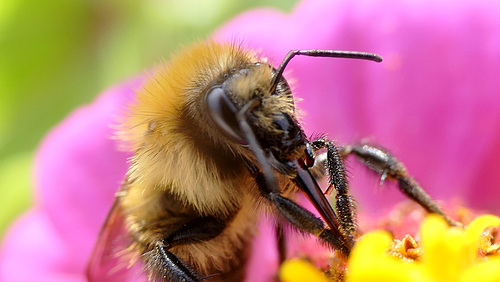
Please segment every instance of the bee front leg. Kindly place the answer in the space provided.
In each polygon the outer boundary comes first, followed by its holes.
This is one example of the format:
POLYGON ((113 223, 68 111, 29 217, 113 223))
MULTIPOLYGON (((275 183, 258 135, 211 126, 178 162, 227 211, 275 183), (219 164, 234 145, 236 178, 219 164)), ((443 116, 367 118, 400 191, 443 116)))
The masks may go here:
POLYGON ((352 242, 346 239, 339 229, 330 229, 326 228, 322 220, 310 212, 289 199, 280 195, 279 190, 274 187, 268 187, 265 180, 265 175, 261 172, 257 173, 255 178, 261 194, 273 204, 284 218, 293 225, 300 230, 314 235, 324 241, 328 243, 342 254, 348 256, 352 247, 352 242))
POLYGON ((332 189, 336 189, 336 203, 335 207, 344 233, 349 236, 352 236, 356 229, 356 213, 355 202, 353 198, 349 193, 349 188, 344 164, 338 148, 334 144, 333 142, 325 138, 320 138, 309 143, 314 151, 326 148, 326 163, 329 179, 329 186, 324 194, 328 194, 332 189))
POLYGON ((180 229, 164 239, 157 242, 152 250, 146 256, 146 268, 153 274, 151 278, 163 281, 200 281, 204 279, 199 273, 186 263, 177 257, 176 255, 169 251, 172 247, 202 242, 215 238, 226 228, 227 222, 211 217, 199 217, 187 223, 180 229))
POLYGON ((381 175, 381 185, 386 178, 396 180, 398 184, 399 189, 411 199, 417 203, 430 213, 435 213, 441 215, 451 226, 461 226, 461 224, 448 217, 443 211, 431 198, 414 178, 407 174, 407 171, 404 165, 394 156, 389 153, 385 150, 369 145, 364 144, 360 145, 351 145, 345 146, 339 150, 340 154, 344 158, 351 154, 355 155, 367 167, 381 175))

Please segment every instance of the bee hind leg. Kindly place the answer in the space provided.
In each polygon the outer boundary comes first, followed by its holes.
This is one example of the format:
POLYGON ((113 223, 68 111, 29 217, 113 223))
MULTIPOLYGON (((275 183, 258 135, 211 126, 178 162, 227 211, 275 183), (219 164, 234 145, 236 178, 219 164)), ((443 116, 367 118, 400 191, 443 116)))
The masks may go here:
POLYGON ((180 229, 164 239, 157 242, 152 251, 149 252, 146 259, 146 268, 151 272, 151 278, 161 281, 200 281, 206 278, 200 275, 196 270, 169 251, 172 247, 189 244, 197 243, 215 238, 225 229, 227 222, 211 217, 200 217, 190 221, 180 229))

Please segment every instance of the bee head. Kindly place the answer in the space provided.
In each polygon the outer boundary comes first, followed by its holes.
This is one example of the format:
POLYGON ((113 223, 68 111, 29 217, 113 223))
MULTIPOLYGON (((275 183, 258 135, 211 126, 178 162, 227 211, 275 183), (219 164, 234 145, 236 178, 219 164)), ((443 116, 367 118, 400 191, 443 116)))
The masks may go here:
POLYGON ((241 145, 248 146, 250 141, 248 135, 241 126, 242 122, 248 123, 249 127, 261 147, 279 158, 289 155, 290 151, 304 143, 306 139, 295 117, 295 112, 292 94, 286 80, 282 77, 274 88, 272 84, 277 72, 271 66, 261 63, 255 63, 243 66, 239 69, 232 69, 229 74, 225 74, 223 82, 212 87, 207 92, 206 101, 210 115, 215 124, 228 136, 241 145))

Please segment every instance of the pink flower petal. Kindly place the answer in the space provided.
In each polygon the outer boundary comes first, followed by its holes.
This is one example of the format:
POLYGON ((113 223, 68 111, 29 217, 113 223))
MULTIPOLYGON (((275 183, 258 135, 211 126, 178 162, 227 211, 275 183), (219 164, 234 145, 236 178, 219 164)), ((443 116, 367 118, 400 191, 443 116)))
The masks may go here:
POLYGON ((11 228, 10 232, 5 236, 0 257, 0 281, 32 281, 33 277, 37 277, 37 281, 85 281, 81 271, 81 267, 79 261, 67 258, 73 258, 73 250, 78 258, 78 250, 72 246, 67 244, 61 234, 55 231, 55 227, 46 212, 42 211, 38 208, 33 208, 19 219, 11 228))
POLYGON ((36 158, 35 185, 37 200, 37 206, 21 219, 16 224, 7 234, 0 253, 0 280, 11 281, 31 281, 33 276, 40 280, 53 281, 57 278, 66 280, 73 274, 75 281, 85 280, 84 273, 90 254, 101 226, 128 167, 126 159, 131 154, 117 151, 116 142, 111 139, 112 133, 111 125, 127 101, 140 86, 142 78, 137 78, 109 90, 101 95, 93 104, 78 109, 48 135, 40 147, 36 158), (19 271, 29 266, 30 271, 19 271), (68 275, 60 276, 62 272, 68 275))

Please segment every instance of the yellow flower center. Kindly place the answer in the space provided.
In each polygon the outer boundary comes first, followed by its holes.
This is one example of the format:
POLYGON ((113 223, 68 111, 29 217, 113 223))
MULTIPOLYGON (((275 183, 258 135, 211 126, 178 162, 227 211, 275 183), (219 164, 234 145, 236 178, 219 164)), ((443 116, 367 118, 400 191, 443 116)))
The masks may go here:
MULTIPOLYGON (((496 239, 500 222, 500 218, 492 215, 482 215, 471 222, 466 228, 454 227, 449 227, 443 219, 436 215, 428 215, 420 226, 420 244, 410 234, 401 240, 394 240, 387 231, 373 231, 362 236, 355 246, 348 260, 345 276, 345 280, 349 282, 368 281, 494 281, 500 281, 500 244, 496 243, 496 239)), ((284 263, 280 270, 280 279, 284 282, 313 281, 327 281, 328 277, 311 263, 295 258, 284 263)))

